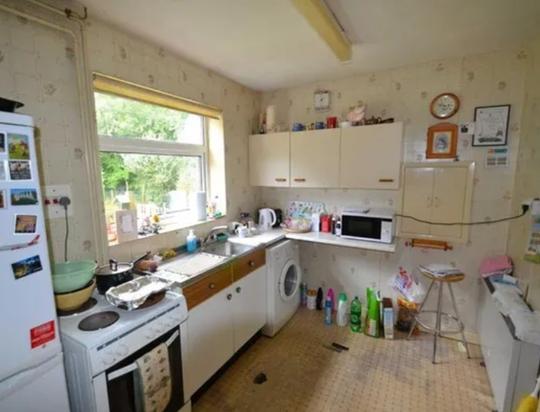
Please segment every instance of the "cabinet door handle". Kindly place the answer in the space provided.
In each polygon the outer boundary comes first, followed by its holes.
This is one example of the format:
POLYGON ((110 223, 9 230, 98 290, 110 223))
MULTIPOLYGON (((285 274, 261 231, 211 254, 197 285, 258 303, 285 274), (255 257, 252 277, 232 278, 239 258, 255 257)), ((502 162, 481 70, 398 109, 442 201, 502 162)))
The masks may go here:
POLYGON ((251 267, 255 267, 255 262, 251 260, 248 262, 249 267, 250 266, 251 267))
POLYGON ((394 182, 394 179, 388 178, 380 178, 378 181, 381 183, 390 183, 394 182))
POLYGON ((294 178, 294 181, 297 182, 304 182, 307 180, 304 178, 294 178))
POLYGON ((226 300, 230 300, 228 301, 232 300, 232 295, 230 292, 229 294, 227 294, 226 298, 228 299, 226 300))
POLYGON ((241 292, 241 287, 239 286, 237 287, 236 288, 236 292, 239 293, 241 292))
POLYGON ((275 178, 275 181, 278 182, 285 182, 288 180, 285 178, 275 178))
POLYGON ((208 285, 209 289, 215 289, 216 285, 215 283, 211 283, 208 285))

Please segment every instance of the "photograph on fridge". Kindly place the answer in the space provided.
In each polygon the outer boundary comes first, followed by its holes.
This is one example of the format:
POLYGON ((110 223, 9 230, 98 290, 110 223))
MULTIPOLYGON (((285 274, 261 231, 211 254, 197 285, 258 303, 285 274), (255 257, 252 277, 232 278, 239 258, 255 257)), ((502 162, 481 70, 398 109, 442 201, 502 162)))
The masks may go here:
POLYGON ((30 156, 29 136, 18 134, 8 134, 8 156, 10 159, 21 160, 29 160, 30 156))
POLYGON ((9 160, 9 171, 11 180, 32 180, 31 174, 30 161, 13 161, 9 160))
POLYGON ((0 153, 4 153, 6 149, 6 133, 2 132, 0 132, 0 153))
POLYGON ((7 207, 7 201, 6 197, 5 192, 4 190, 0 190, 0 209, 3 209, 7 207))
POLYGON ((32 234, 36 233, 37 215, 15 215, 15 234, 32 234))
POLYGON ((10 195, 11 199, 11 206, 21 206, 34 205, 38 204, 38 197, 36 189, 31 188, 25 189, 15 189, 11 189, 10 195))
POLYGON ((4 181, 6 180, 6 176, 5 163, 4 161, 0 161, 0 181, 4 181))
POLYGON ((31 257, 20 260, 11 264, 13 273, 16 279, 20 279, 21 278, 40 271, 43 269, 39 255, 36 255, 31 257))

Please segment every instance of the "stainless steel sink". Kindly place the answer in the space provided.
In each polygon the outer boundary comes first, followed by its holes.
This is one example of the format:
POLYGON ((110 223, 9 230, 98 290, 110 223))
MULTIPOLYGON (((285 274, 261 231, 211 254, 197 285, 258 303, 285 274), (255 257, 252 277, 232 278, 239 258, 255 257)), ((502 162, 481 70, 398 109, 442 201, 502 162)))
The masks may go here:
POLYGON ((218 242, 206 245, 202 250, 203 252, 216 255, 221 256, 227 257, 240 255, 247 252, 253 248, 253 246, 244 245, 226 241, 224 242, 218 242))

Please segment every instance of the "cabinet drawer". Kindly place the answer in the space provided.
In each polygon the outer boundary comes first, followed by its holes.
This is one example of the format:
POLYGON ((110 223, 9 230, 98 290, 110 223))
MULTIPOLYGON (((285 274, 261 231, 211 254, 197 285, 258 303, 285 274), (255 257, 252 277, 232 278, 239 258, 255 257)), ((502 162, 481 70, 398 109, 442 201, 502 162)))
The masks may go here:
POLYGON ((253 252, 236 260, 233 264, 233 280, 236 281, 242 278, 251 272, 264 265, 265 265, 265 249, 261 249, 253 252))
POLYGON ((228 286, 232 283, 231 270, 231 265, 226 265, 228 266, 215 270, 215 271, 199 281, 183 288, 183 294, 186 298, 188 309, 191 309, 214 295, 228 286))

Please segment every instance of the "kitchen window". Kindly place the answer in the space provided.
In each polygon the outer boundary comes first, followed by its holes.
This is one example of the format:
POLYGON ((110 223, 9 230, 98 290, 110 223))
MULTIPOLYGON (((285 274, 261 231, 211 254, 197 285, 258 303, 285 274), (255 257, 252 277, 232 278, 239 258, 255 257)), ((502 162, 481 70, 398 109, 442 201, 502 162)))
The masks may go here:
POLYGON ((108 241, 109 245, 189 226, 196 222, 193 198, 195 192, 208 190, 209 181, 208 162, 209 155, 208 134, 208 116, 194 103, 107 77, 95 76, 94 85, 94 96, 99 144, 104 207, 108 241), (185 107, 190 111, 180 110, 185 107))

